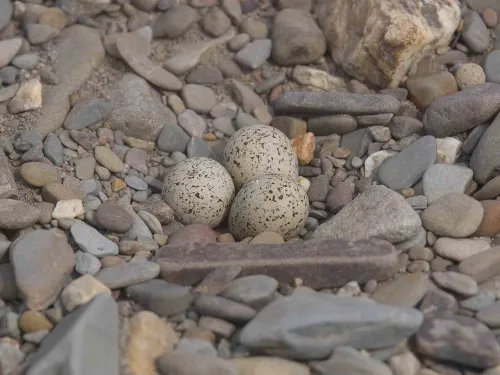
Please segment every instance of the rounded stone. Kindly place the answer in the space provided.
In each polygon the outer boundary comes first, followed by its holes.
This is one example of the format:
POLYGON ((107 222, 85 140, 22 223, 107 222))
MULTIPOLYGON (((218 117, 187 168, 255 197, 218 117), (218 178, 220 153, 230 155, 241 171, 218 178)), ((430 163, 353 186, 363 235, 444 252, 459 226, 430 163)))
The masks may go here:
POLYGON ((264 125, 252 125, 243 128, 238 131, 231 137, 226 146, 222 158, 222 162, 232 177, 237 189, 241 188, 244 184, 257 177, 272 174, 277 174, 286 176, 295 181, 298 177, 298 164, 297 157, 290 141, 286 135, 280 131, 270 126, 264 125))
POLYGON ((482 205, 474 199, 464 194, 454 193, 442 197, 432 204, 422 213, 421 217, 424 227, 435 234, 441 236, 456 238, 460 238, 467 237, 474 233, 478 228, 483 218, 484 210, 482 205))
POLYGON ((456 80, 459 87, 461 89, 485 83, 486 77, 482 67, 476 64, 472 63, 468 63, 462 65, 457 71, 455 75, 456 80))
POLYGON ((110 171, 116 173, 122 172, 124 168, 124 164, 116 154, 110 149, 106 147, 102 146, 97 146, 94 150, 96 159, 99 163, 110 171))
POLYGON ((217 242, 215 233, 212 229, 205 225, 201 224, 192 224, 180 228, 175 231, 169 236, 168 241, 168 245, 185 245, 195 243, 201 243, 205 244, 210 243, 215 243, 217 242))
POLYGON ((484 201, 480 201, 484 209, 484 214, 480 225, 475 233, 476 236, 483 237, 494 237, 500 233, 500 201, 494 200, 488 200, 484 201))
POLYGON ((235 188, 231 177, 222 165, 211 159, 204 157, 195 157, 180 162, 173 167, 164 179, 162 194, 164 200, 174 211, 176 220, 186 225, 195 223, 204 224, 212 228, 218 226, 226 217, 235 193, 235 188))
POLYGON ((122 233, 126 232, 132 228, 134 220, 132 216, 127 211, 123 206, 118 203, 109 200, 99 205, 95 213, 94 217, 97 223, 103 228, 110 231, 118 233, 122 233))
POLYGON ((22 332, 25 333, 36 332, 44 330, 51 330, 53 326, 51 322, 40 312, 31 310, 28 310, 21 315, 19 319, 19 326, 22 332))
POLYGON ((31 185, 35 187, 42 187, 51 183, 54 183, 58 181, 59 177, 58 171, 56 167, 50 165, 42 162, 29 162, 22 165, 20 169, 20 173, 24 181, 31 185))
POLYGON ((216 105, 217 101, 214 91, 210 88, 205 86, 193 84, 186 84, 182 89, 182 98, 187 108, 188 108, 198 113, 210 113, 211 109, 216 105))
POLYGON ((309 202, 306 192, 295 180, 283 175, 274 175, 259 176, 243 186, 235 198, 229 214, 229 230, 235 238, 241 240, 247 237, 254 237, 260 233, 272 231, 281 235, 285 241, 296 236, 304 228, 308 215, 309 202))
POLYGON ((0 229, 17 230, 27 228, 33 225, 39 220, 41 213, 39 209, 20 201, 9 199, 0 199, 0 229))

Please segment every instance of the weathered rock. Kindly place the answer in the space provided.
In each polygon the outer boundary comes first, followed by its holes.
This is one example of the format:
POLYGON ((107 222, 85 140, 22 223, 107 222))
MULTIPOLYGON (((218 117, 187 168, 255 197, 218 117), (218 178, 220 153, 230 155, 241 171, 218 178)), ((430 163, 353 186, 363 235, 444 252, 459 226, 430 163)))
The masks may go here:
POLYGON ((470 167, 474 172, 474 180, 482 184, 486 183, 496 168, 500 166, 500 151, 498 150, 497 143, 500 139, 500 115, 497 116, 492 123, 486 130, 481 138, 474 151, 470 160, 470 167))
POLYGON ((485 200, 480 202, 484 209, 484 214, 481 223, 475 233, 475 236, 494 237, 500 233, 500 202, 496 200, 485 200))
POLYGON ((456 239, 444 237, 440 237, 434 244, 434 250, 439 256, 456 261, 462 261, 473 255, 481 252, 490 249, 489 243, 479 238, 461 239, 456 239))
POLYGON ((314 19, 308 11, 297 9, 284 9, 278 13, 274 21, 272 32, 272 58, 277 64, 287 66, 291 65, 306 64, 314 62, 324 55, 326 48, 326 44, 325 39, 321 31, 318 27, 314 19))
POLYGON ((455 94, 442 97, 434 101, 427 109, 422 120, 425 132, 438 138, 455 135, 463 132, 484 123, 492 118, 498 111, 500 107, 500 85, 492 83, 486 83, 465 89, 455 94))
POLYGON ((51 374, 66 372, 73 374, 119 374, 119 358, 118 341, 119 337, 118 316, 118 306, 111 296, 99 295, 83 306, 65 317, 43 341, 39 349, 30 359, 26 375, 51 374), (92 348, 91 358, 84 360, 88 354, 88 348, 92 348))
POLYGON ((138 76, 129 73, 124 75, 117 85, 113 95, 113 110, 108 119, 113 130, 120 130, 127 135, 141 139, 155 142, 164 126, 176 126, 176 117, 162 102, 159 94, 149 86, 145 80, 138 76))
POLYGON ((442 164, 436 164, 426 170, 423 176, 423 190, 429 204, 434 202, 444 195, 452 193, 464 193, 468 185, 472 180, 473 172, 471 169, 456 165, 442 164))
POLYGON ((492 367, 500 363, 500 347, 493 333, 483 324, 471 318, 457 315, 444 315, 429 318, 425 320, 418 331, 416 336, 417 350, 424 355, 440 360, 481 369, 492 367))
POLYGON ((387 87, 397 87, 413 62, 419 61, 429 48, 434 48, 448 45, 460 21, 461 12, 457 2, 432 2, 423 7, 407 7, 398 0, 382 1, 362 1, 353 5, 350 0, 332 2, 323 1, 316 9, 320 25, 324 32, 333 60, 348 73, 361 81, 369 81, 376 85, 387 87), (338 20, 351 20, 348 22, 338 22, 338 20))
POLYGON ((500 247, 497 246, 490 249, 480 252, 469 257, 460 263, 458 270, 462 273, 472 277, 478 282, 482 282, 487 280, 498 274, 500 271, 500 247))
POLYGON ((464 16, 464 20, 462 34, 462 38, 466 45, 470 49, 476 53, 481 53, 486 51, 490 46, 490 34, 483 20, 479 14, 471 11, 472 12, 465 12, 464 16))
POLYGON ((101 234, 94 228, 82 222, 80 222, 73 225, 70 230, 73 238, 81 250, 92 254, 99 257, 114 255, 118 255, 118 245, 101 234))
POLYGON ((97 295, 111 295, 111 290, 90 275, 84 275, 74 280, 65 287, 61 294, 61 301, 66 311, 70 312, 92 300, 97 295))
POLYGON ((41 115, 38 120, 34 129, 41 134, 45 135, 61 127, 70 109, 69 96, 85 82, 86 82, 96 67, 100 65, 104 59, 105 53, 98 30, 80 25, 73 25, 63 30, 59 38, 58 50, 58 58, 53 68, 61 82, 59 85, 45 89, 43 96, 43 106, 41 110, 41 115))
POLYGON ((395 344, 413 334, 419 327, 423 318, 421 313, 415 309, 390 307, 367 300, 354 297, 340 297, 317 293, 299 293, 277 300, 268 305, 249 323, 241 331, 240 342, 250 349, 263 351, 267 354, 281 356, 286 358, 306 360, 323 359, 329 356, 335 347, 342 346, 351 346, 361 349, 371 349, 384 348, 395 344))
POLYGON ((335 114, 364 115, 383 113, 397 113, 400 107, 400 102, 395 98, 389 95, 371 94, 355 94, 339 91, 317 92, 295 92, 291 91, 283 94, 274 101, 273 105, 277 113, 286 114, 334 115, 335 114))
POLYGON ((112 109, 111 103, 101 99, 96 99, 91 101, 79 101, 70 111, 64 123, 64 128, 70 130, 80 130, 86 127, 104 119, 111 113, 112 109))
MULTIPOLYGON (((0 68, 2 68, 10 63, 10 62, 16 55, 20 49, 22 45, 22 38, 15 38, 13 39, 4 40, 0 41, 0 49, 2 52, 0 55, 0 68)), ((1 17, 5 17, 3 13, 1 17)))
POLYGON ((397 271, 397 259, 394 248, 384 241, 372 240, 348 243, 342 240, 335 240, 311 242, 306 244, 300 243, 293 243, 281 245, 257 245, 240 243, 226 244, 190 244, 182 246, 166 246, 159 249, 155 261, 161 266, 161 276, 164 280, 174 283, 186 285, 192 285, 199 282, 216 267, 241 266, 242 270, 241 276, 260 274, 264 273, 280 282, 291 283, 297 276, 303 279, 305 285, 316 288, 341 286, 354 279, 363 284, 371 278, 382 280, 387 279, 397 271))
POLYGON ((152 28, 153 30, 153 36, 156 38, 166 37, 171 39, 175 39, 185 33, 190 26, 198 19, 198 14, 196 10, 186 5, 178 5, 163 14, 157 19, 152 28))
POLYGON ((334 217, 318 227, 313 235, 313 239, 338 238, 353 241, 371 238, 380 238, 395 243, 404 241, 415 236, 421 227, 421 219, 401 195, 383 186, 375 186, 368 189, 347 205, 334 217), (374 206, 378 207, 376 212, 369 208, 374 206))
POLYGON ((10 250, 10 255, 16 278, 17 287, 27 307, 34 310, 41 310, 50 306, 56 299, 59 293, 65 284, 67 278, 71 272, 75 263, 75 256, 71 247, 68 242, 64 233, 55 229, 50 231, 44 230, 36 230, 26 235, 13 244, 10 250))

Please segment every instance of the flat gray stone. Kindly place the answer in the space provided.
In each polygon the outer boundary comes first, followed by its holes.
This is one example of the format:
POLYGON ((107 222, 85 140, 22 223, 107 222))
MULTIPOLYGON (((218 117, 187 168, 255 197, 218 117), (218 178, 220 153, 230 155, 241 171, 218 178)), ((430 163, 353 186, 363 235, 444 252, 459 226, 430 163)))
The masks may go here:
POLYGON ((178 116, 178 122, 180 126, 189 136, 201 138, 207 127, 205 120, 194 111, 192 109, 188 109, 178 116))
POLYGON ((57 298, 59 293, 65 285, 75 263, 75 255, 67 240, 66 235, 61 230, 53 229, 49 230, 36 230, 22 237, 11 246, 10 257, 15 274, 17 287, 24 302, 29 309, 42 310, 53 304, 57 298))
POLYGON ((158 138, 157 143, 158 148, 162 151, 169 152, 173 152, 177 151, 181 152, 185 152, 190 139, 189 135, 179 126, 175 120, 171 121, 168 121, 162 128, 158 138))
POLYGON ((22 54, 24 55, 19 55, 17 56, 11 61, 12 65, 16 66, 17 68, 22 69, 30 70, 35 68, 39 60, 39 56, 35 54, 22 54))
POLYGON ((352 115, 364 115, 384 113, 397 113, 400 107, 400 101, 390 95, 370 94, 356 94, 338 91, 316 92, 290 92, 283 93, 283 94, 274 101, 273 105, 277 113, 282 114, 299 114, 322 115, 347 114, 352 115))
POLYGON ((128 213, 132 215, 133 219, 133 223, 132 228, 123 234, 123 239, 135 240, 139 237, 144 237, 153 238, 153 235, 148 227, 144 221, 140 218, 138 214, 131 209, 127 209, 128 213))
POLYGON ((357 128, 357 124, 356 120, 353 116, 341 114, 342 115, 338 115, 326 116, 310 118, 307 123, 307 131, 314 133, 317 136, 324 136, 332 134, 336 134, 341 135, 355 131, 357 128))
POLYGON ((95 275, 95 278, 111 289, 117 289, 137 284, 156 278, 160 272, 160 266, 143 258, 137 258, 127 263, 123 263, 117 266, 108 268, 102 269, 95 275))
POLYGON ((274 299, 275 293, 278 287, 278 282, 273 278, 266 275, 251 275, 233 280, 231 283, 220 295, 224 297, 244 304, 254 308, 259 309, 267 304, 274 299))
POLYGON ((265 106, 265 104, 258 94, 256 94, 253 89, 247 86, 241 82, 234 79, 229 80, 229 86, 232 90, 236 100, 241 106, 245 112, 250 113, 256 108, 261 106, 265 106))
POLYGON ((251 70, 257 69, 263 65, 271 55, 272 43, 270 39, 258 39, 248 44, 235 55, 235 61, 239 64, 244 68, 251 70))
POLYGON ((112 297, 107 295, 97 295, 90 302, 67 315, 42 342, 40 347, 30 359, 26 375, 47 375, 59 373, 65 373, 73 375, 100 374, 119 374, 119 353, 118 342, 119 338, 118 311, 118 306, 112 297))
POLYGON ((193 304, 193 309, 201 315, 205 315, 222 319, 235 323, 244 323, 249 321, 256 315, 256 310, 241 303, 236 302, 226 298, 205 294, 200 294, 195 300, 193 304))
POLYGON ((491 328, 496 328, 500 327, 500 302, 496 302, 478 311, 476 315, 476 319, 485 324, 491 328))
POLYGON ((10 22, 12 15, 13 11, 13 7, 11 1, 9 0, 0 0, 0 31, 4 29, 10 22))
POLYGON ((473 176, 473 171, 468 168, 456 165, 444 164, 436 164, 428 168, 423 175, 423 189, 429 205, 431 204, 446 194, 455 193, 464 193, 473 176))
POLYGON ((487 129, 490 124, 486 123, 478 126, 471 131, 465 141, 463 142, 462 147, 462 152, 468 155, 472 155, 472 154, 477 146, 477 145, 487 129))
POLYGON ((83 101, 77 103, 70 111, 64 123, 64 128, 70 130, 80 130, 86 128, 86 127, 104 119, 110 114, 113 108, 111 103, 101 99, 96 99, 89 102, 83 101))
POLYGON ((127 294, 138 304, 162 317, 168 317, 184 313, 189 307, 195 298, 191 293, 190 288, 183 286, 170 283, 163 280, 154 279, 130 286, 126 289, 127 294))
POLYGON ((313 239, 337 238, 352 241, 373 238, 379 238, 394 243, 402 242, 415 236, 421 228, 421 221, 419 216, 401 195, 383 186, 372 186, 349 203, 336 215, 331 219, 320 225, 312 235, 313 239), (378 210, 372 210, 375 206, 378 210))
POLYGON ((133 218, 127 210, 121 205, 113 201, 109 200, 99 205, 95 212, 94 217, 98 225, 107 230, 118 233, 123 233, 128 231, 132 228, 133 224, 133 218))
POLYGON ((490 33, 484 22, 482 18, 478 13, 472 11, 464 13, 464 20, 462 32, 462 39, 465 43, 467 47, 471 50, 476 53, 482 53, 486 51, 490 46, 490 33))
POLYGON ((161 38, 166 37, 171 39, 175 39, 185 33, 190 26, 198 19, 198 12, 194 9, 186 5, 179 5, 172 8, 166 12, 161 14, 153 25, 153 34, 154 38, 161 38))
POLYGON ((340 146, 346 148, 348 148, 351 152, 349 156, 351 158, 356 156, 363 157, 366 153, 371 142, 372 142, 372 138, 368 131, 365 127, 364 129, 359 129, 349 133, 343 135, 341 139, 340 146))
POLYGON ((208 355, 183 351, 175 351, 161 355, 161 356, 156 359, 156 364, 161 374, 192 375, 196 374, 211 375, 236 375, 240 374, 236 366, 232 363, 230 361, 208 355))
POLYGON ((98 258, 91 254, 83 251, 78 251, 76 254, 76 260, 75 269, 78 273, 82 275, 86 274, 95 275, 99 271, 101 267, 101 263, 98 258))
POLYGON ((340 297, 322 293, 298 293, 274 301, 259 312, 255 318, 242 329, 240 336, 241 344, 252 350, 260 350, 269 355, 276 355, 291 359, 308 360, 324 359, 330 355, 334 348, 341 346, 350 346, 360 349, 372 349, 385 348, 396 344, 415 333, 423 320, 422 313, 412 308, 389 307, 366 299, 351 297, 340 297))
POLYGON ((500 166, 500 149, 497 147, 500 140, 500 115, 497 116, 488 128, 487 128, 476 147, 470 159, 470 167, 474 172, 474 180, 480 184, 484 184, 489 180, 491 175, 498 166, 500 166))
POLYGON ((216 159, 218 159, 214 152, 203 139, 196 137, 192 137, 187 146, 187 154, 189 158, 198 157, 208 157, 217 161, 221 161, 216 159))
POLYGON ((82 222, 78 222, 71 227, 70 231, 73 238, 81 250, 82 250, 100 258, 107 256, 117 255, 119 251, 118 245, 114 242, 105 237, 92 227, 82 222))
POLYGON ((148 183, 141 178, 137 176, 131 175, 127 175, 124 179, 125 183, 131 188, 135 190, 144 191, 148 189, 148 183))
POLYGON ((494 304, 496 298, 493 292, 486 290, 477 292, 479 293, 467 299, 461 300, 459 303, 461 307, 466 309, 472 311, 476 312, 481 310, 486 309, 494 304))
POLYGON ((436 139, 432 136, 424 136, 414 142, 409 146, 394 156, 387 159, 379 168, 377 172, 377 176, 380 182, 390 188, 395 190, 405 188, 409 188, 415 185, 422 177, 427 169, 435 163, 437 150, 436 139))
POLYGON ((493 333, 483 324, 472 318, 452 314, 431 316, 424 321, 417 333, 416 338, 417 348, 418 352, 428 357, 447 362, 473 367, 479 369, 483 369, 493 367, 500 363, 500 347, 493 333))
POLYGON ((200 85, 192 84, 187 84, 182 89, 182 98, 187 108, 199 113, 210 113, 211 110, 215 105, 217 101, 214 91, 208 87, 200 85))
MULTIPOLYGON (((0 41, 0 51, 2 51, 0 54, 0 68, 2 68, 8 64, 14 58, 21 47, 23 41, 19 38, 15 38, 13 39, 9 39, 0 41)), ((6 0, 1 0, 4 1, 6 0)))
POLYGON ((464 89, 457 93, 441 97, 433 101, 431 105, 425 111, 422 121, 425 133, 440 138, 455 135, 473 128, 486 122, 496 115, 500 107, 500 85, 492 83, 483 84, 464 89))
POLYGON ((218 84, 222 83, 224 79, 221 71, 217 67, 209 65, 204 64, 198 66, 192 70, 186 78, 187 83, 195 84, 208 85, 218 84))
POLYGON ((473 195, 474 198, 478 200, 487 200, 496 198, 500 193, 500 176, 497 176, 489 181, 477 192, 473 195))
POLYGON ((112 130, 120 130, 128 136, 150 141, 156 141, 164 126, 177 126, 176 121, 176 117, 172 111, 162 103, 160 94, 156 91, 142 78, 134 74, 126 73, 117 84, 113 93, 113 110, 108 118, 112 130))
POLYGON ((148 155, 146 151, 141 149, 135 148, 131 148, 127 150, 127 151, 123 160, 124 162, 129 164, 131 167, 140 172, 146 174, 148 173, 147 160, 148 155))
POLYGON ((394 138, 399 140, 408 136, 413 133, 420 133, 423 128, 423 124, 417 119, 411 117, 405 116, 394 116, 391 120, 389 127, 391 134, 394 138))
POLYGON ((447 272, 436 272, 432 273, 432 279, 438 286, 442 288, 466 297, 470 297, 478 293, 478 285, 476 281, 471 277, 457 272, 449 271, 447 272))
POLYGON ((233 125, 232 119, 229 117, 219 117, 215 119, 214 119, 212 123, 215 129, 221 132, 225 135, 231 137, 236 131, 233 125))

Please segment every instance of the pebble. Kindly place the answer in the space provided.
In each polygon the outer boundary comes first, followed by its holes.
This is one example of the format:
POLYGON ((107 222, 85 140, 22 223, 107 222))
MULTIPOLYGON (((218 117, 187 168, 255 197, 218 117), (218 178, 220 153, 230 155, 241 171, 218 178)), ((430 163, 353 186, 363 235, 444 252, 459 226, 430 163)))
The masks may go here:
POLYGON ((112 112, 112 105, 110 102, 100 99, 96 99, 91 101, 79 101, 70 111, 63 125, 66 130, 81 130, 106 118, 112 112))
POLYGON ((473 11, 465 13, 463 20, 464 20, 462 34, 462 39, 466 45, 469 49, 476 53, 481 53, 486 51, 490 46, 490 34, 483 20, 479 14, 473 11))
POLYGON ((433 102, 437 99, 457 92, 458 90, 457 82, 453 74, 447 71, 444 71, 410 78, 407 82, 407 86, 411 99, 419 109, 423 110, 429 106, 433 102))
POLYGON ((415 273, 403 275, 392 280, 387 283, 380 285, 374 292, 371 297, 375 301, 386 305, 406 307, 414 307, 423 299, 428 290, 429 286, 428 276, 420 272, 415 272, 415 273))
POLYGON ((424 227, 435 234, 440 236, 456 238, 460 238, 467 237, 474 233, 478 228, 483 218, 484 210, 481 204, 472 198, 464 194, 453 193, 444 196, 440 198, 426 209, 421 216, 424 227))
POLYGON ((163 354, 156 361, 157 367, 162 374, 193 375, 193 374, 220 375, 237 375, 240 373, 237 368, 232 362, 203 354, 194 353, 182 351, 174 351, 174 352, 163 354))
POLYGON ((199 113, 210 113, 211 110, 215 105, 217 101, 213 90, 207 87, 200 85, 190 84, 186 84, 182 89, 182 97, 187 108, 191 109, 199 113))
POLYGON ((487 290, 483 291, 480 290, 478 294, 467 299, 461 300, 459 303, 462 308, 473 311, 479 311, 489 307, 494 304, 495 300, 495 294, 487 290))
POLYGON ((98 224, 103 228, 112 232, 120 233, 124 233, 131 229, 133 225, 133 218, 131 214, 118 203, 109 200, 99 205, 99 206, 95 212, 95 219, 98 224))
POLYGON ((467 258, 459 264, 458 271, 472 277, 478 282, 482 282, 487 280, 499 273, 500 261, 498 257, 498 247, 495 247, 475 254, 467 258))
POLYGON ((486 200, 480 202, 484 209, 484 215, 481 223, 475 234, 478 236, 493 237, 500 233, 500 202, 496 200, 486 200))
POLYGON ((34 54, 22 54, 24 55, 19 55, 13 58, 11 62, 12 64, 13 65, 20 69, 23 69, 30 70, 35 68, 37 64, 39 59, 38 55, 34 54))
POLYGON ((166 37, 171 39, 175 39, 185 33, 198 18, 198 14, 196 10, 186 5, 180 5, 172 8, 160 16, 152 26, 154 38, 161 38, 166 37))
POLYGON ((53 325, 41 312, 29 310, 20 315, 18 322, 20 330, 24 333, 29 333, 36 332, 44 330, 52 330, 53 325))
POLYGON ((482 67, 476 64, 472 63, 468 63, 462 65, 455 74, 455 77, 459 88, 462 89, 476 85, 484 84, 486 80, 486 77, 482 67))
POLYGON ((235 279, 221 294, 221 296, 247 305, 256 309, 260 309, 273 300, 276 291, 278 287, 278 282, 274 279, 265 275, 254 275, 235 279))
POLYGON ((271 54, 272 42, 268 39, 258 39, 248 44, 240 50, 235 56, 235 61, 243 67, 250 70, 254 70, 260 68, 267 60, 271 54))
POLYGON ((18 90, 20 86, 20 85, 16 83, 6 87, 0 89, 0 102, 4 102, 14 97, 18 90))
POLYGON ((5 340, 0 341, 0 366, 5 373, 10 373, 15 371, 19 366, 24 359, 25 355, 17 343, 12 343, 5 340))
POLYGON ((51 161, 54 165, 58 166, 62 165, 63 161, 63 148, 61 143, 58 137, 53 133, 49 133, 45 138, 43 145, 43 150, 45 157, 51 161))
POLYGON ((3 51, 0 55, 0 68, 2 68, 9 64, 12 59, 16 56, 22 45, 22 39, 18 38, 10 39, 0 41, 0 51, 3 51))
POLYGON ((423 125, 419 120, 411 117, 405 116, 394 116, 391 120, 389 127, 391 134, 394 138, 399 140, 408 136, 414 133, 419 133, 422 131, 423 125))
POLYGON ((206 13, 201 22, 203 28, 210 36, 214 37, 218 37, 224 34, 228 30, 231 25, 231 22, 228 16, 221 10, 217 8, 215 8, 206 13))
POLYGON ((90 275, 95 275, 99 271, 101 267, 101 263, 97 257, 89 253, 81 251, 76 251, 76 259, 75 270, 81 275, 89 274, 90 275))
POLYGON ((160 267, 158 264, 139 258, 134 258, 133 260, 127 263, 123 263, 110 268, 101 269, 95 276, 101 282, 111 289, 117 289, 140 283, 157 277, 160 272, 160 267))
POLYGON ((478 311, 476 315, 477 320, 485 324, 491 328, 498 328, 500 325, 499 315, 500 303, 496 302, 478 311))
POLYGON ((223 319, 238 323, 238 322, 243 323, 249 321, 255 316, 256 312, 253 308, 237 302, 232 301, 228 299, 220 297, 208 295, 200 295, 195 300, 193 306, 195 311, 201 314, 223 319))
POLYGON ((52 39, 56 38, 60 34, 59 30, 55 29, 48 25, 44 24, 26 24, 25 27, 26 36, 29 42, 34 45, 42 44, 52 39))
POLYGON ((492 50, 486 57, 483 64, 483 67, 487 82, 500 83, 500 68, 498 67, 498 63, 500 59, 500 50, 492 50))
MULTIPOLYGON (((190 84, 210 85, 219 84, 223 82, 223 76, 221 71, 216 67, 210 65, 200 64, 192 70, 186 78, 186 82, 190 84)), ((178 115, 184 111, 179 111, 178 115)), ((181 109, 179 105, 179 110, 181 109)), ((182 102, 182 106, 184 105, 182 102)))
POLYGON ((85 304, 91 300, 97 295, 111 295, 111 290, 106 287, 92 276, 90 275, 84 275, 74 280, 65 287, 61 293, 61 301, 66 311, 70 312, 85 304))
POLYGON ((0 228, 8 230, 18 230, 30 227, 38 221, 41 215, 41 211, 37 208, 29 205, 23 202, 11 199, 0 199, 0 228))
POLYGON ((439 255, 445 258, 460 262, 475 254, 488 250, 491 247, 489 243, 479 238, 461 239, 457 239, 441 237, 434 244, 434 251, 439 255))
POLYGON ((315 363, 312 367, 319 375, 327 375, 345 372, 351 374, 361 374, 386 375, 391 375, 392 373, 390 368, 386 364, 359 351, 348 346, 342 346, 335 348, 331 357, 326 360, 315 363))
POLYGON ((451 291, 457 293, 466 297, 475 296, 478 292, 478 287, 477 283, 474 279, 469 276, 459 273, 451 271, 446 272, 436 272, 432 273, 432 278, 435 283, 440 287, 451 291))
POLYGON ((118 255, 119 250, 118 245, 105 237, 92 227, 82 222, 72 225, 70 231, 73 238, 81 250, 89 253, 99 258, 106 256, 118 255))
POLYGON ((435 138, 431 136, 424 136, 416 141, 396 155, 388 159, 379 167, 377 175, 380 182, 392 189, 399 189, 412 187, 421 179, 427 169, 434 164, 436 157, 436 153, 437 147, 435 138))
POLYGON ((217 351, 214 346, 210 341, 202 339, 192 338, 182 338, 178 343, 175 350, 178 352, 201 354, 214 357, 217 357, 217 351))
POLYGON ((58 201, 52 213, 52 217, 57 220, 66 219, 72 219, 85 213, 85 211, 81 200, 77 199, 70 200, 62 200, 58 201))
POLYGON ((106 147, 102 146, 97 146, 94 151, 96 160, 103 166, 112 172, 117 173, 122 172, 124 168, 124 164, 123 163, 113 151, 106 147))
POLYGON ((17 114, 22 112, 31 111, 42 107, 42 86, 39 80, 35 78, 28 80, 22 82, 14 97, 10 101, 8 106, 10 114, 17 114))
POLYGON ((266 105, 263 101, 252 89, 241 82, 234 79, 229 81, 229 85, 233 92, 236 100, 241 106, 246 113, 251 113, 255 108, 266 105))
POLYGON ((194 299, 188 287, 177 285, 159 279, 155 279, 127 287, 127 293, 131 298, 142 306, 152 311, 162 317, 169 317, 186 312, 194 299))

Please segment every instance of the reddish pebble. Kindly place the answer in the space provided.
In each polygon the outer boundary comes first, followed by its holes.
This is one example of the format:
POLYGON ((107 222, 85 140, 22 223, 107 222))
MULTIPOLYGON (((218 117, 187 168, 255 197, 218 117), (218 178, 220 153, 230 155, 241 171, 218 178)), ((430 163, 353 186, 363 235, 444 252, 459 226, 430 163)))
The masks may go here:
POLYGON ((496 11, 490 8, 483 9, 482 16, 485 23, 488 27, 493 28, 498 24, 498 16, 496 11))
POLYGON ((271 92, 269 96, 269 101, 272 102, 278 98, 283 92, 284 91, 284 87, 281 85, 276 87, 271 91, 271 92))

